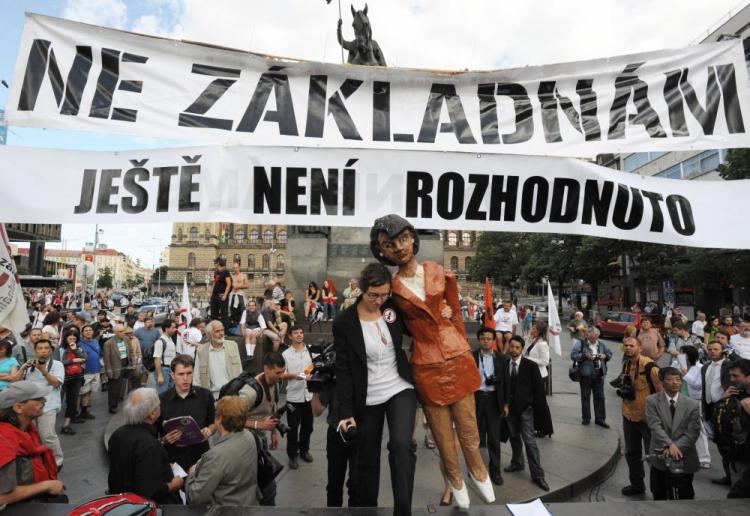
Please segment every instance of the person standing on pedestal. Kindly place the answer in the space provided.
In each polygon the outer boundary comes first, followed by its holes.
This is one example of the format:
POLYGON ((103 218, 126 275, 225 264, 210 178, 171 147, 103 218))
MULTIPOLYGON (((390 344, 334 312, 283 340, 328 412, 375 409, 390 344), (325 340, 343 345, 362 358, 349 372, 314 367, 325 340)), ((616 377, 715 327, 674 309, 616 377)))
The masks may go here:
POLYGON ((370 234, 370 246, 375 258, 387 265, 399 266, 392 282, 392 299, 404 315, 405 323, 413 339, 413 350, 411 358, 415 386, 434 437, 457 503, 461 508, 468 508, 470 503, 467 488, 463 480, 453 433, 454 424, 471 479, 484 499, 489 503, 495 500, 494 492, 487 469, 480 454, 474 395, 481 384, 481 377, 467 340, 458 299, 459 295, 456 278, 434 262, 418 262, 416 256, 419 249, 419 240, 415 229, 406 219, 394 214, 390 214, 375 221, 370 234), (447 305, 452 311, 450 319, 443 318, 441 312, 447 305))

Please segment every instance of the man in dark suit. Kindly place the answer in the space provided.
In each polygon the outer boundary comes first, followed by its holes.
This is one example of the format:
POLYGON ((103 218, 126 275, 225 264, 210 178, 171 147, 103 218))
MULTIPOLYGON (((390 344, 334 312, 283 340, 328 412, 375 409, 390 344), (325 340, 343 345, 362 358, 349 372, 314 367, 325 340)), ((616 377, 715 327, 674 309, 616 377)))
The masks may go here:
POLYGON ((503 412, 508 429, 512 450, 511 464, 505 468, 506 473, 524 470, 522 451, 522 441, 525 448, 532 480, 537 485, 545 491, 549 491, 549 487, 546 483, 540 461, 539 451, 536 443, 533 418, 534 404, 544 400, 544 385, 538 366, 532 361, 522 356, 523 349, 525 344, 524 339, 518 335, 514 335, 510 340, 508 350, 509 358, 503 362, 503 384, 502 388, 503 412))
POLYGON ((700 434, 700 407, 698 402, 680 394, 682 383, 682 375, 677 368, 667 367, 660 370, 659 375, 663 388, 662 392, 650 395, 646 402, 646 417, 651 436, 649 452, 650 457, 650 487, 654 500, 681 499, 693 499, 695 494, 692 484, 694 474, 701 469, 695 444, 700 434))
POLYGON ((501 385, 502 377, 498 373, 503 370, 502 362, 508 357, 498 351, 493 351, 494 332, 492 328, 482 327, 477 332, 480 348, 472 352, 482 377, 482 384, 475 394, 477 424, 480 438, 480 446, 486 445, 489 456, 489 473, 491 481, 496 485, 503 485, 500 463, 501 454, 500 443, 500 437, 501 415, 503 406, 501 385))
MULTIPOLYGON (((703 418, 711 426, 714 405, 722 400, 724 391, 729 387, 729 369, 731 362, 726 357, 723 345, 716 339, 708 343, 706 347, 709 362, 703 365, 701 369, 702 387, 701 397, 703 418)), ((710 479, 713 483, 727 486, 731 486, 730 458, 722 453, 722 464, 725 473, 723 477, 710 479)), ((713 430, 707 431, 709 435, 713 435, 713 430)))

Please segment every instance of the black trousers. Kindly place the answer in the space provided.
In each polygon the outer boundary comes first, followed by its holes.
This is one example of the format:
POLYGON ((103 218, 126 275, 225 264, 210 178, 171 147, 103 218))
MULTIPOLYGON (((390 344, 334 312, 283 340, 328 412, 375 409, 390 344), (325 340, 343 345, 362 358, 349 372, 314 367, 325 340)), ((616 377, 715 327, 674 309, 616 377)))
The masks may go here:
POLYGON ((107 389, 109 409, 112 410, 117 409, 118 404, 119 404, 125 380, 122 376, 120 378, 114 379, 110 377, 108 380, 108 391, 107 389))
POLYGON ((311 406, 311 402, 288 402, 296 409, 292 412, 287 414, 287 421, 289 428, 286 436, 287 442, 287 454, 290 458, 295 457, 300 454, 309 452, 310 444, 310 437, 313 431, 313 416, 311 406))
POLYGON ((641 490, 645 490, 645 474, 643 462, 643 450, 649 451, 651 434, 646 421, 633 422, 623 417, 623 430, 625 445, 625 456, 629 471, 629 480, 631 485, 641 490))
POLYGON ((68 418, 72 418, 76 416, 80 392, 84 381, 83 377, 66 379, 62 388, 66 406, 64 417, 68 418))
POLYGON ((343 442, 335 427, 328 425, 326 450, 328 466, 327 473, 327 507, 343 507, 343 491, 345 480, 348 494, 348 507, 357 507, 358 503, 356 499, 356 463, 358 448, 358 439, 348 444, 343 442), (348 468, 349 473, 348 480, 346 480, 348 468))
POLYGON ((228 300, 222 301, 220 297, 211 297, 210 304, 210 316, 212 320, 217 320, 221 321, 225 328, 228 328, 229 321, 228 310, 228 300))
POLYGON ((590 399, 593 391, 595 422, 604 422, 606 418, 604 386, 604 380, 602 377, 598 378, 594 378, 590 376, 583 376, 580 381, 580 386, 582 413, 582 421, 591 421, 591 404, 590 399))
POLYGON ((366 406, 356 419, 360 434, 359 438, 360 444, 357 463, 358 474, 356 488, 358 505, 365 507, 377 507, 380 473, 380 458, 384 419, 388 420, 389 438, 388 446, 389 454, 389 462, 394 503, 394 516, 410 516, 412 499, 416 460, 416 450, 411 438, 414 425, 417 403, 416 395, 414 389, 405 389, 382 404, 373 406, 366 406))
POLYGON ((737 467, 739 479, 732 485, 726 498, 750 498, 750 462, 736 462, 733 464, 737 467))
POLYGON ((671 475, 668 471, 664 471, 652 466, 650 469, 650 487, 654 500, 694 500, 695 494, 693 487, 693 474, 676 475, 671 475))
POLYGON ((476 410, 477 423, 480 439, 480 443, 486 443, 489 457, 489 471, 490 475, 501 475, 501 449, 500 436, 501 414, 495 392, 485 392, 480 390, 475 392, 476 410))

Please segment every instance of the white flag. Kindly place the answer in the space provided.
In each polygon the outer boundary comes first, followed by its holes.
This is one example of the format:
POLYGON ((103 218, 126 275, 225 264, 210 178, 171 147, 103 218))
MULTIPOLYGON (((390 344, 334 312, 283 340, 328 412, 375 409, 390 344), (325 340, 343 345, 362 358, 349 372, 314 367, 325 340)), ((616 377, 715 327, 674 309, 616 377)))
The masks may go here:
POLYGON ((8 328, 16 334, 16 339, 25 329, 26 325, 30 322, 15 264, 11 255, 9 239, 6 232, 4 224, 0 223, 0 327, 8 328))
POLYGON ((188 348, 185 343, 188 329, 191 319, 191 315, 189 295, 186 279, 184 277, 183 290, 183 294, 179 312, 180 317, 177 329, 177 342, 176 346, 178 354, 189 354, 193 355, 193 353, 188 353, 188 348))
POLYGON ((551 286, 549 280, 547 281, 548 301, 548 309, 549 319, 548 323, 549 343, 558 356, 562 357, 562 353, 560 340, 560 336, 562 328, 551 286))

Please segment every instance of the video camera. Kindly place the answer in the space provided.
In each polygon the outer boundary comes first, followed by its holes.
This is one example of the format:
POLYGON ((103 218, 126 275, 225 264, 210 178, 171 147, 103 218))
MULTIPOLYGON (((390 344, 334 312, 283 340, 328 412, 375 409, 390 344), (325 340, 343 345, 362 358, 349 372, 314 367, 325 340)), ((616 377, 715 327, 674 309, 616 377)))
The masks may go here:
POLYGON ((307 388, 310 393, 319 393, 335 384, 335 363, 336 357, 333 343, 326 343, 322 338, 318 340, 315 346, 310 346, 311 352, 317 352, 318 354, 312 361, 313 368, 310 374, 310 378, 307 382, 307 388))
POLYGON ((632 379, 629 374, 623 372, 616 378, 610 382, 610 385, 616 389, 616 394, 624 400, 631 401, 635 399, 636 395, 632 379))

